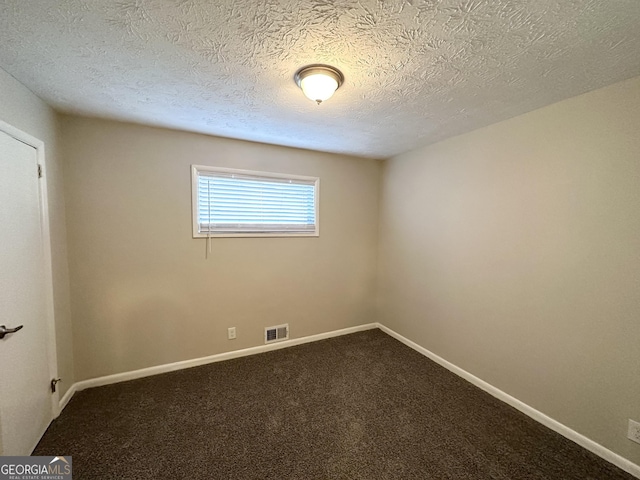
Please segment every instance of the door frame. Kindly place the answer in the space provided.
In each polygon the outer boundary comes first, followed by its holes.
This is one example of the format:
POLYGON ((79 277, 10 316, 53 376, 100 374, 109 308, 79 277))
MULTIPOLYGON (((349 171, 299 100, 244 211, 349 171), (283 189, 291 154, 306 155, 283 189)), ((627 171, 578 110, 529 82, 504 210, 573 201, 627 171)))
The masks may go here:
MULTIPOLYGON (((49 365, 49 378, 58 378, 55 317, 53 289, 53 279, 52 256, 50 228, 46 169, 45 142, 5 122, 0 119, 0 131, 29 146, 33 147, 36 151, 37 164, 41 166, 42 177, 38 183, 39 189, 40 223, 41 223, 44 271, 46 329, 47 357, 49 365)), ((59 404, 59 390, 51 395, 51 410, 50 414, 51 420, 58 417, 61 411, 59 404)))

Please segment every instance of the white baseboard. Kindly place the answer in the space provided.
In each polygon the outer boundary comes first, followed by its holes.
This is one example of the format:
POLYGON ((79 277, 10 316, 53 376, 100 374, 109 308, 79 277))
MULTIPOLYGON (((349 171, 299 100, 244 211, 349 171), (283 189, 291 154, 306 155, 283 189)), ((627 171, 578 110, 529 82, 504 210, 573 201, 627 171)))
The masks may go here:
POLYGON ((75 383, 71 385, 71 386, 65 393, 59 402, 58 410, 55 415, 56 419, 69 402, 75 393, 76 393, 77 389, 76 390, 77 383, 75 383))
POLYGON ((630 474, 640 479, 640 466, 621 456, 559 422, 497 388, 457 366, 383 325, 377 324, 381 330, 442 366, 453 373, 459 376, 542 424, 630 474))
POLYGON ((95 387, 122 382, 188 368, 271 351, 353 333, 378 328, 378 323, 372 323, 299 338, 287 340, 276 343, 227 352, 199 358, 162 365, 80 381, 73 384, 58 403, 60 412, 66 406, 76 392, 95 387))

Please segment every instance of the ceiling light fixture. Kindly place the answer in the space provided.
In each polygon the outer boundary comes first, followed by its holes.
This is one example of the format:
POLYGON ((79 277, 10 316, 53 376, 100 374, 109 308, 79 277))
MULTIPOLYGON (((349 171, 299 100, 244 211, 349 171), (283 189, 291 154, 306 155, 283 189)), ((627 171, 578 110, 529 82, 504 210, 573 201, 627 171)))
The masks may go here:
POLYGON ((344 76, 340 71, 333 67, 326 65, 316 64, 303 67, 295 74, 294 78, 297 84, 308 98, 317 103, 318 105, 331 97, 344 81, 344 76))

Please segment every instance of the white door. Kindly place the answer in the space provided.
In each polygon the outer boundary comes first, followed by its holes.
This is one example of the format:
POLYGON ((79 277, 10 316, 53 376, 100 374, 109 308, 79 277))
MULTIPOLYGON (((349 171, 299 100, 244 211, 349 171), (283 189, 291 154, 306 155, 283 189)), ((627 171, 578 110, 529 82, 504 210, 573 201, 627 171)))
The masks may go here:
POLYGON ((47 341, 45 262, 40 210, 40 196, 36 150, 0 131, 0 324, 8 329, 23 326, 21 330, 0 339, 0 455, 29 455, 46 429, 52 418, 47 341))

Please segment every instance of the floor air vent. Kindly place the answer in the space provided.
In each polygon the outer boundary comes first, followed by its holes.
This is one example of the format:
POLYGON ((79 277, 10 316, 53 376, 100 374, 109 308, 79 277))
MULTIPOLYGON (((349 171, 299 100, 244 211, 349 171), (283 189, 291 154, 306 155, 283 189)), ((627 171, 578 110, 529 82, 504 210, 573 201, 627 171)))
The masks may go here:
POLYGON ((266 344, 280 341, 289 339, 289 328, 288 324, 287 324, 277 326, 269 327, 265 327, 265 342, 266 344))

